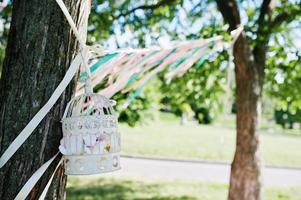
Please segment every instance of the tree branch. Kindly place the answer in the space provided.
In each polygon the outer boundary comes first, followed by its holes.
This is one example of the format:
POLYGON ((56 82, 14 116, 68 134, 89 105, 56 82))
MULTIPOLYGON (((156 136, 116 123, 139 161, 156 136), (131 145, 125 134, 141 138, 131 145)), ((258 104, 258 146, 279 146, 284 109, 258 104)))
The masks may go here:
POLYGON ((257 22, 258 26, 256 34, 257 36, 257 40, 261 40, 257 43, 262 43, 262 44, 267 42, 271 31, 268 27, 271 21, 271 13, 273 9, 274 5, 274 0, 264 0, 262 4, 260 9, 260 13, 257 22))
POLYGON ((301 0, 299 4, 293 5, 293 4, 286 6, 282 8, 282 12, 276 16, 272 21, 271 12, 273 10, 274 0, 264 0, 261 7, 259 16, 258 21, 257 38, 261 41, 258 43, 267 42, 270 35, 276 29, 284 23, 289 23, 294 20, 297 16, 301 16, 301 0))
POLYGON ((282 12, 283 13, 278 14, 271 23, 269 27, 271 29, 276 29, 284 23, 289 23, 295 19, 297 17, 301 16, 301 0, 300 3, 297 5, 292 5, 292 8, 289 10, 287 9, 282 12))
POLYGON ((122 13, 115 17, 117 19, 121 17, 125 17, 125 16, 129 15, 137 10, 153 10, 160 7, 165 5, 169 5, 175 1, 172 0, 163 0, 155 4, 147 5, 142 5, 131 9, 123 13, 122 13))
POLYGON ((271 7, 271 4, 273 4, 273 0, 264 0, 261 6, 260 10, 260 14, 258 20, 259 27, 264 24, 265 21, 266 23, 265 16, 270 13, 272 5, 271 7))
POLYGON ((225 22, 229 24, 230 28, 230 32, 231 31, 235 29, 240 25, 241 21, 239 12, 237 4, 235 0, 216 0, 218 8, 220 11, 223 17, 225 22))

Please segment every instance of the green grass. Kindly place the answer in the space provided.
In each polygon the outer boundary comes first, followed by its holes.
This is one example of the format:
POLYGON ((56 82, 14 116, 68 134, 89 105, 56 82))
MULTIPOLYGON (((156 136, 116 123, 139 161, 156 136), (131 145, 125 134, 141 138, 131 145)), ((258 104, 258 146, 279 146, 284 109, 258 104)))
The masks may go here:
MULTIPOLYGON (((116 177, 106 175, 101 178, 99 177, 83 177, 85 178, 70 177, 68 181, 67 190, 67 200, 142 200, 222 200, 227 198, 228 186, 221 184, 204 183, 196 182, 172 181, 165 181, 143 180, 133 179, 121 177, 116 177)), ((264 196, 266 200, 301 200, 301 187, 293 187, 291 188, 266 188, 264 191, 264 196)))
MULTIPOLYGON (((180 126, 178 119, 169 115, 161 115, 159 119, 153 122, 133 128, 131 128, 125 125, 121 125, 120 130, 122 134, 122 154, 179 158, 186 158, 216 161, 222 161, 231 162, 234 153, 235 141, 235 127, 233 122, 233 118, 224 118, 214 125, 206 126, 205 125, 199 126, 191 123, 185 126, 180 126)), ((227 198, 228 188, 228 184, 220 184, 191 181, 170 181, 164 180, 138 179, 106 174, 107 175, 76 177, 69 177, 67 187, 67 200, 223 200, 227 198)), ((277 165, 296 166, 301 166, 301 134, 285 134, 278 128, 271 132, 272 125, 265 125, 265 129, 261 129, 262 150, 265 163, 277 165)), ((264 200, 301 200, 301 185, 294 187, 270 187, 264 189, 264 200)))
MULTIPOLYGON (((133 128, 123 125, 120 126, 120 131, 122 135, 122 154, 131 155, 156 156, 161 157, 192 159, 197 159, 213 161, 222 161, 231 162, 234 154, 235 142, 235 131, 233 119, 222 119, 225 121, 220 121, 214 125, 196 125, 191 123, 181 127, 178 120, 165 114, 161 116, 158 120, 133 128)), ((261 149, 265 164, 274 165, 301 167, 301 134, 290 134, 282 133, 280 128, 270 134, 270 129, 262 129, 260 133, 262 142, 261 149)))

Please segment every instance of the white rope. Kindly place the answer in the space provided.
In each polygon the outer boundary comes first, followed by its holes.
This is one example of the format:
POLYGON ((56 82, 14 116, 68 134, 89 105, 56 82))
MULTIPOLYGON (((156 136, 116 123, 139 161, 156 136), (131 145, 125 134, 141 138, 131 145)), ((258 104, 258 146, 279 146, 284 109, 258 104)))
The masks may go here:
MULTIPOLYGON (((26 198, 30 192, 37 182, 41 177, 50 165, 58 155, 60 153, 58 153, 54 156, 40 167, 31 177, 22 188, 17 195, 14 200, 22 200, 26 199, 26 198)), ((44 194, 44 191, 43 192, 44 194)))
POLYGON ((38 125, 50 110, 56 102, 62 93, 70 82, 77 71, 79 67, 82 62, 82 58, 80 54, 78 54, 72 62, 70 67, 66 73, 63 79, 55 90, 50 98, 47 102, 32 119, 21 132, 16 138, 9 146, 3 154, 0 159, 0 168, 2 168, 6 163, 20 147, 31 134, 33 131, 38 125))

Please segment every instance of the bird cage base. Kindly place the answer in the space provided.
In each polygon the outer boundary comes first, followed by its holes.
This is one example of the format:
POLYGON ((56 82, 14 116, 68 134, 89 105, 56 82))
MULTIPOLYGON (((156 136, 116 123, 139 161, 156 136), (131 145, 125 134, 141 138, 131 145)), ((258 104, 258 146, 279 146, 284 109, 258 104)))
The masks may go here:
POLYGON ((89 175, 102 173, 111 172, 121 169, 120 164, 120 156, 119 152, 117 153, 101 154, 79 155, 64 155, 65 173, 67 175, 89 175))

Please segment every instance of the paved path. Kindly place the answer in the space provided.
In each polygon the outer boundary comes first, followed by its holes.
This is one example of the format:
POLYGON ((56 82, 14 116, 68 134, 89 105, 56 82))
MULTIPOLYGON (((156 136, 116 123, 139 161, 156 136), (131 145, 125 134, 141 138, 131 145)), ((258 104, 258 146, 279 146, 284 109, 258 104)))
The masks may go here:
MULTIPOLYGON (((159 159, 159 160, 154 159, 136 158, 122 157, 121 162, 122 168, 123 169, 113 174, 120 175, 128 176, 130 177, 143 178, 143 177, 155 179, 172 180, 178 179, 179 180, 192 180, 208 182, 223 183, 228 183, 230 172, 230 167, 228 164, 216 163, 194 162, 163 160, 159 159)), ((297 185, 301 186, 301 169, 278 168, 268 167, 263 170, 264 185, 269 186, 292 186, 297 185)))

